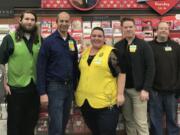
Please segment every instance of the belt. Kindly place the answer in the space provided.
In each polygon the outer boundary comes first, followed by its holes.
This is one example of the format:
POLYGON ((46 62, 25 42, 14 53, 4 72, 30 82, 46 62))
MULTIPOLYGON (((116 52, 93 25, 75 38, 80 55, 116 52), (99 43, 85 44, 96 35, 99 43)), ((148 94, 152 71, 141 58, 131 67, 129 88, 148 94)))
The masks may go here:
POLYGON ((56 83, 63 85, 67 85, 72 83, 73 82, 69 80, 67 81, 50 81, 48 82, 52 84, 53 83, 58 84, 56 83))

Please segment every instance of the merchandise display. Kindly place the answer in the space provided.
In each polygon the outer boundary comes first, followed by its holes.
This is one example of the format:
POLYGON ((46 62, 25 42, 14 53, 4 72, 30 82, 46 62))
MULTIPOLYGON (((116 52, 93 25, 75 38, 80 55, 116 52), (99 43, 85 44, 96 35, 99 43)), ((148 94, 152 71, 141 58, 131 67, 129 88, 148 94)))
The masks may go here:
MULTIPOLYGON (((119 20, 114 20, 109 17, 110 18, 102 18, 101 20, 95 21, 93 16, 91 19, 93 21, 85 21, 87 20, 83 18, 85 17, 74 17, 76 18, 72 18, 71 28, 70 26, 69 32, 76 40, 78 45, 81 46, 85 47, 90 45, 90 33, 93 28, 99 26, 103 28, 105 32, 106 42, 107 44, 112 45, 114 44, 123 38, 122 36, 120 18, 119 16, 119 20)), ((170 25, 171 34, 171 38, 180 43, 179 39, 180 35, 180 28, 179 30, 180 24, 180 19, 176 19, 176 15, 174 16, 168 16, 160 18, 149 18, 149 19, 144 17, 140 18, 133 18, 135 19, 136 29, 136 35, 140 37, 147 41, 151 41, 156 35, 156 28, 159 21, 162 20, 168 22, 170 25)), ((56 26, 54 20, 55 22, 55 18, 43 18, 40 20, 41 28, 41 34, 44 38, 51 34, 54 30, 56 26)))

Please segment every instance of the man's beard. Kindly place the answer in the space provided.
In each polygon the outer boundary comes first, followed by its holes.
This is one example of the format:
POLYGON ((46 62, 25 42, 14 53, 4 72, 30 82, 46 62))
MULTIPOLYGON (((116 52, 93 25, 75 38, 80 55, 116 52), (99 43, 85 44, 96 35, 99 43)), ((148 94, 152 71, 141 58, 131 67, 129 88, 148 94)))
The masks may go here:
POLYGON ((21 24, 19 26, 21 30, 25 33, 30 33, 31 34, 37 31, 37 26, 32 27, 31 29, 27 29, 26 27, 21 24))
POLYGON ((160 36, 158 37, 159 41, 164 42, 166 42, 168 38, 169 37, 162 36, 160 36))

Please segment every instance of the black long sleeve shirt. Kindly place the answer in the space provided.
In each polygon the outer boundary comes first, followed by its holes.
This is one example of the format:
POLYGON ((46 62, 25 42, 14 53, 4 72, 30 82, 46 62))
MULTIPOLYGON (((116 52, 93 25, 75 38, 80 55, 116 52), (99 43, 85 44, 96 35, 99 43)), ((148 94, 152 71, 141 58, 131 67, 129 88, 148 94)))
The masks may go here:
MULTIPOLYGON (((9 34, 7 35, 3 38, 3 39, 2 43, 0 47, 0 63, 2 64, 6 64, 8 62, 9 58, 13 53, 14 49, 14 44, 13 40, 9 34)), ((23 38, 24 41, 30 53, 33 53, 32 50, 33 41, 34 39, 32 35, 29 40, 24 37, 23 38)))
POLYGON ((178 90, 180 91, 180 45, 177 43, 169 39, 167 42, 160 43, 155 40, 150 42, 149 42, 153 50, 154 54, 155 63, 156 67, 154 83, 153 82, 153 87, 155 90, 162 91, 167 91, 174 92, 178 90))
POLYGON ((152 49, 148 43, 143 40, 136 37, 132 42, 132 45, 136 46, 136 50, 134 52, 130 52, 129 48, 128 47, 128 43, 126 39, 124 39, 115 44, 115 48, 117 48, 122 56, 127 60, 126 65, 127 69, 126 74, 126 88, 130 88, 130 87, 134 88, 139 91, 141 90, 145 90, 148 91, 152 90, 152 85, 154 77, 154 73, 155 69, 154 61, 152 49))

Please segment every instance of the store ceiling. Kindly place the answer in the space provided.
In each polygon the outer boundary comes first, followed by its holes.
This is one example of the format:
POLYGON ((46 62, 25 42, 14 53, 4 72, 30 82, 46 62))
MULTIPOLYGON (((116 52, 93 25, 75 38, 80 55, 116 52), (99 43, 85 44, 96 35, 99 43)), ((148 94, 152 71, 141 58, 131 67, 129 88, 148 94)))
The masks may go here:
POLYGON ((0 7, 9 8, 21 8, 19 7, 28 8, 40 8, 41 6, 41 0, 0 0, 0 7))

